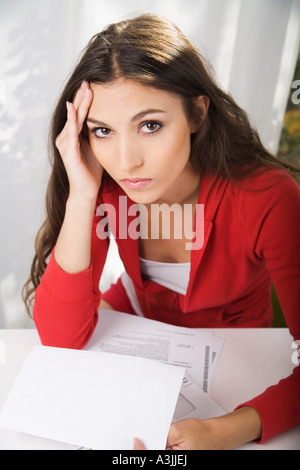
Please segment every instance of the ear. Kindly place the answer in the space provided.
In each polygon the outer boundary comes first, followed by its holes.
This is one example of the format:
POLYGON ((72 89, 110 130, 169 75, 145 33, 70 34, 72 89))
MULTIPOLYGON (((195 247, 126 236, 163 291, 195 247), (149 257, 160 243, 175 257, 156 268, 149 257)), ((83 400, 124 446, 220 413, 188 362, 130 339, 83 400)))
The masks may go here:
POLYGON ((196 132, 199 128, 200 124, 205 120, 208 110, 210 102, 209 98, 207 96, 203 95, 199 95, 195 100, 195 107, 197 110, 198 117, 197 122, 193 122, 191 126, 191 133, 192 133, 196 132))
POLYGON ((196 98, 196 103, 195 103, 201 117, 201 118, 205 119, 205 118, 207 114, 210 102, 209 98, 208 97, 204 95, 201 95, 196 98))

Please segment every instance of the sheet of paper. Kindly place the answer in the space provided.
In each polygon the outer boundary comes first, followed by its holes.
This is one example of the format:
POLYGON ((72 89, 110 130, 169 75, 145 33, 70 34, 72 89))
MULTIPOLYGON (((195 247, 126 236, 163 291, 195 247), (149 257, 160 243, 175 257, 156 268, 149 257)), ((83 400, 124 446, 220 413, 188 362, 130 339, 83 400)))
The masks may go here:
POLYGON ((111 353, 64 349, 41 346, 35 346, 27 358, 9 394, 0 416, 0 426, 11 429, 87 448, 114 450, 131 450, 133 437, 139 437, 144 443, 146 449, 165 449, 166 440, 181 386, 185 369, 142 358, 118 355, 111 353))
MULTIPOLYGON (((203 419, 225 415, 225 411, 196 384, 187 372, 183 379, 180 392, 178 398, 173 417, 172 422, 175 422, 187 418, 192 418, 203 419)), ((70 450, 90 450, 84 447, 71 445, 73 446, 69 446, 70 450)))
POLYGON ((186 368, 193 379, 204 391, 209 393, 213 372, 223 345, 223 339, 214 336, 211 332, 200 329, 174 326, 160 322, 107 309, 100 309, 99 314, 99 321, 92 337, 86 348, 90 350, 109 352, 119 354, 143 357, 186 368))
POLYGON ((225 414, 225 411, 199 387, 187 373, 184 377, 173 418, 173 422, 187 418, 192 418, 203 419, 220 416, 225 414))

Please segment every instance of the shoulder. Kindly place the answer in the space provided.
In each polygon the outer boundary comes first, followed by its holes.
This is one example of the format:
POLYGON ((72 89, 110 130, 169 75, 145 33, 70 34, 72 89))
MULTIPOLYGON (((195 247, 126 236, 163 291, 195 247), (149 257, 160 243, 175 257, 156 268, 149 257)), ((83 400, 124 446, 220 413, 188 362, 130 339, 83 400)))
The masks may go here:
POLYGON ((240 229, 252 250, 261 256, 266 248, 294 249, 295 245, 299 246, 300 236, 300 188, 293 178, 283 170, 274 170, 273 169, 257 173, 246 179, 241 181, 230 182, 227 187, 227 203, 231 210, 230 217, 235 220, 234 226, 240 229))
POLYGON ((236 180, 231 184, 242 190, 255 191, 262 191, 274 188, 280 185, 288 187, 288 186, 298 188, 299 192, 299 187, 293 177, 286 171, 282 169, 274 169, 264 167, 258 170, 257 170, 250 174, 245 178, 236 180))
POLYGON ((265 213, 273 208, 277 208, 277 210, 287 210, 290 208, 300 211, 300 188, 296 182, 286 171, 278 169, 266 169, 250 176, 246 179, 228 183, 230 196, 234 200, 237 209, 240 212, 246 209, 254 214, 261 211, 265 213))
POLYGON ((299 241, 300 231, 300 189, 297 183, 288 173, 283 170, 274 170, 273 169, 257 173, 242 181, 234 182, 229 182, 227 190, 227 200, 231 210, 230 216, 235 220, 242 230, 251 245, 256 245, 258 238, 268 240, 281 239, 280 243, 292 236, 299 241))

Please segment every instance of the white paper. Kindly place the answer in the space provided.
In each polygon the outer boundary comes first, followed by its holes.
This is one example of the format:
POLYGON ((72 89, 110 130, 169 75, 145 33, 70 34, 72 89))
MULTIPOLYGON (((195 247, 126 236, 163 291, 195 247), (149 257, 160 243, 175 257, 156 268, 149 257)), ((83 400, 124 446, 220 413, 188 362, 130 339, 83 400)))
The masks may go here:
POLYGON ((198 386, 188 374, 186 374, 183 381, 173 417, 173 422, 184 419, 189 418, 205 419, 224 415, 225 411, 198 386))
POLYGON ((223 345, 223 339, 214 336, 211 332, 195 328, 179 327, 156 321, 107 309, 100 309, 99 314, 99 321, 92 337, 85 349, 92 350, 110 352, 118 354, 143 357, 186 368, 193 380, 206 392, 210 392, 211 381, 217 360, 223 345))
POLYGON ((0 416, 0 426, 27 433, 92 449, 123 450, 132 450, 133 437, 139 437, 143 442, 146 449, 165 449, 166 441, 185 370, 181 368, 142 358, 118 355, 110 353, 64 349, 41 346, 35 346, 27 358, 9 394, 0 416))

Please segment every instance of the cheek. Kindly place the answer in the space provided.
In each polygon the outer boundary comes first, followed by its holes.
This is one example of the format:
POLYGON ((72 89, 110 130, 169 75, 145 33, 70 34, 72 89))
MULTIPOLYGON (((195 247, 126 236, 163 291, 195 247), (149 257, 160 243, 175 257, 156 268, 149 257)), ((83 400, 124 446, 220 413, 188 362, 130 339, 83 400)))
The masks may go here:
POLYGON ((94 138, 90 136, 88 140, 89 140, 89 144, 92 151, 96 158, 98 158, 99 151, 97 143, 94 138))
POLYGON ((94 155, 97 160, 101 165, 105 169, 107 170, 109 166, 109 162, 111 161, 108 150, 102 145, 99 144, 99 142, 94 140, 95 139, 90 139, 89 144, 90 142, 90 147, 94 155))
POLYGON ((185 166, 185 165, 189 159, 190 155, 191 146, 190 141, 190 134, 185 132, 181 133, 174 134, 166 141, 164 143, 161 149, 161 154, 165 155, 164 159, 166 166, 169 165, 169 171, 172 168, 185 166), (176 138, 173 136, 176 135, 176 138))

